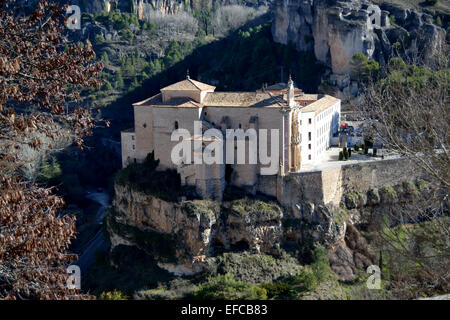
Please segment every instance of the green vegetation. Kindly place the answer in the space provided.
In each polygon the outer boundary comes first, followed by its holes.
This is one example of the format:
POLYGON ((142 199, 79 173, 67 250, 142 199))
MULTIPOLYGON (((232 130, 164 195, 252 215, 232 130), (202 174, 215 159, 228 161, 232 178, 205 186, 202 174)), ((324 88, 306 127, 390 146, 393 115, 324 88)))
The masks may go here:
POLYGON ((60 165, 55 157, 50 157, 50 159, 44 160, 42 164, 41 168, 38 174, 38 181, 46 185, 55 185, 59 182, 61 178, 62 172, 60 165))
POLYGON ((269 202, 256 199, 243 198, 243 199, 234 200, 228 203, 224 203, 224 207, 228 208, 232 211, 242 216, 262 215, 277 216, 281 215, 282 211, 278 204, 272 201, 269 202))
POLYGON ((184 196, 195 197, 195 195, 192 188, 182 187, 179 174, 174 170, 157 171, 156 168, 160 161, 154 159, 154 154, 153 152, 149 154, 144 162, 139 164, 131 164, 118 172, 115 178, 115 183, 122 186, 127 186, 137 191, 152 195, 166 201, 174 202, 178 201, 179 197, 184 196))
POLYGON ((345 160, 348 160, 349 158, 349 153, 347 148, 345 147, 344 146, 342 153, 343 151, 343 156, 345 160))
POLYGON ((313 254, 313 262, 311 266, 313 273, 317 279, 318 282, 320 283, 328 280, 331 275, 331 270, 328 258, 328 254, 326 249, 321 246, 316 246, 313 251, 312 256, 313 254))
POLYGON ((246 283, 235 280, 231 274, 226 274, 224 275, 218 275, 209 279, 207 282, 199 286, 193 293, 193 298, 203 300, 217 300, 221 299, 230 300, 236 300, 240 299, 251 300, 256 300, 267 299, 267 293, 266 289, 257 286, 249 283, 246 283))
POLYGON ((208 216, 218 216, 220 213, 220 207, 219 203, 215 201, 205 200, 193 200, 189 201, 183 201, 182 204, 183 209, 189 217, 208 216))
POLYGON ((380 70, 380 66, 378 62, 374 60, 369 60, 365 55, 361 53, 356 53, 352 58, 351 63, 350 61, 351 66, 351 70, 350 75, 352 79, 361 82, 367 82, 371 77, 376 77, 380 70))
POLYGON ((226 39, 210 45, 210 52, 199 51, 199 55, 192 58, 196 60, 200 58, 198 72, 205 79, 217 79, 219 83, 219 88, 224 88, 236 90, 255 90, 260 89, 263 83, 273 84, 280 81, 281 67, 284 71, 284 83, 290 71, 298 86, 307 91, 315 91, 320 83, 320 75, 324 70, 323 66, 317 63, 313 53, 300 53, 296 51, 294 44, 283 45, 274 43, 271 32, 271 22, 244 30, 240 30, 226 39), (205 64, 205 60, 211 62, 205 64))
POLYGON ((157 288, 153 289, 146 289, 137 291, 133 296, 134 299, 143 300, 178 300, 192 297, 192 292, 198 287, 190 281, 192 280, 180 278, 176 278, 166 283, 159 283, 157 288))
POLYGON ((121 291, 115 289, 112 291, 104 292, 100 295, 99 300, 127 300, 130 298, 121 292, 121 291))
POLYGON ((123 13, 119 10, 113 10, 108 13, 106 12, 96 15, 86 16, 85 19, 91 18, 104 25, 113 25, 114 29, 119 31, 124 30, 129 28, 131 24, 133 24, 138 27, 140 27, 140 24, 136 15, 128 13, 123 13))
POLYGON ((379 233, 379 245, 383 259, 382 271, 388 284, 389 294, 406 299, 428 296, 432 296, 436 294, 444 294, 448 292, 449 284, 446 275, 448 272, 448 248, 449 242, 447 230, 450 225, 450 219, 447 217, 441 217, 437 219, 414 224, 403 224, 390 228, 386 227, 389 223, 390 218, 384 217, 387 221, 386 225, 379 233), (421 285, 424 281, 428 285, 421 285))
POLYGON ((267 292, 268 298, 273 299, 296 299, 300 298, 303 293, 316 290, 318 283, 317 279, 314 274, 310 269, 305 269, 295 276, 280 280, 276 282, 261 285, 267 292))
POLYGON ((229 273, 233 275, 235 279, 243 282, 260 283, 269 283, 279 278, 292 276, 297 274, 302 270, 302 266, 298 264, 298 260, 286 252, 282 250, 279 255, 274 256, 266 254, 253 254, 246 252, 226 252, 221 255, 215 257, 213 261, 211 261, 208 273, 213 275, 218 274, 224 274, 229 273))

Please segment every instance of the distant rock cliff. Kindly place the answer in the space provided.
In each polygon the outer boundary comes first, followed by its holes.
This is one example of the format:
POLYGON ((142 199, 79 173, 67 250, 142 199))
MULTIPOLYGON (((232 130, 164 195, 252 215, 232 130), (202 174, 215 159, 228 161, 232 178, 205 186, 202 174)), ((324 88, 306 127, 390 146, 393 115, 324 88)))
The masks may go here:
POLYGON ((397 42, 401 44, 417 41, 418 46, 425 59, 429 59, 445 42, 446 34, 445 30, 433 24, 431 16, 427 14, 389 4, 385 4, 380 7, 366 0, 348 0, 344 1, 330 0, 279 0, 275 9, 273 28, 273 37, 276 42, 286 44, 290 42, 294 43, 299 51, 314 51, 317 60, 329 66, 335 75, 344 75, 350 73, 350 62, 353 55, 357 53, 362 53, 371 59, 376 59, 383 66, 393 54, 393 44, 397 42), (391 25, 390 20, 395 21, 395 25, 391 25))
POLYGON ((137 14, 142 17, 145 15, 146 11, 153 10, 165 14, 174 14, 183 11, 193 11, 205 9, 212 9, 221 6, 239 4, 253 7, 266 6, 275 1, 273 0, 94 0, 88 1, 78 0, 74 0, 70 2, 80 6, 85 13, 102 13, 106 8, 115 9, 119 9, 124 12, 128 12, 132 10, 137 14))

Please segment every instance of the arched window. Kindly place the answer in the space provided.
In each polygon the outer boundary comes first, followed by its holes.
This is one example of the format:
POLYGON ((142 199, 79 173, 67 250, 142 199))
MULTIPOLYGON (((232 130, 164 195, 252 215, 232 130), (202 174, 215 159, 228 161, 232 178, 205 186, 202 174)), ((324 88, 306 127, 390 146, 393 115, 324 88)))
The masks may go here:
POLYGON ((178 121, 175 121, 174 126, 174 127, 176 131, 179 127, 179 125, 178 121))

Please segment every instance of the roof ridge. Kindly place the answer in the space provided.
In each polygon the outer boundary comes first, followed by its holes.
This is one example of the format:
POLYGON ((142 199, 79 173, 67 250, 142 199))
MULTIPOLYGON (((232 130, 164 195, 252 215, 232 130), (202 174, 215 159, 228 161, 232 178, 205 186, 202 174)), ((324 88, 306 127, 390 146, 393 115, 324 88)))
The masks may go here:
POLYGON ((194 83, 192 79, 188 78, 189 79, 185 79, 187 80, 192 84, 198 89, 201 91, 202 91, 202 89, 194 83))

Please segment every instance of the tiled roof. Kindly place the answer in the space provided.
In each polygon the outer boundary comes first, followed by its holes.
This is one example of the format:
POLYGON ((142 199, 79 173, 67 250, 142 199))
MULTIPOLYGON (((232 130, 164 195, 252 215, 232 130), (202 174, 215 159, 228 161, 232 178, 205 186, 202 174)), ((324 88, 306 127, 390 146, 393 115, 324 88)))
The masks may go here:
POLYGON ((301 101, 305 100, 310 101, 314 101, 318 100, 320 96, 317 94, 307 94, 305 93, 301 95, 295 97, 295 100, 301 101))
POLYGON ((204 107, 280 107, 280 103, 284 103, 281 100, 266 93, 250 92, 214 92, 212 93, 208 93, 203 102, 204 107))
POLYGON ((340 101, 340 100, 334 97, 328 95, 324 95, 323 97, 301 109, 302 112, 315 112, 315 114, 318 114, 323 111, 327 109, 335 104, 340 101))
POLYGON ((165 102, 162 102, 162 94, 160 93, 148 99, 147 99, 140 102, 134 103, 133 106, 155 106, 166 107, 195 108, 199 108, 203 106, 201 104, 196 102, 189 98, 179 97, 181 98, 173 98, 165 102))
POLYGON ((195 80, 190 79, 186 79, 186 80, 181 81, 163 88, 162 87, 161 91, 168 90, 183 90, 204 91, 215 90, 215 87, 195 80))

